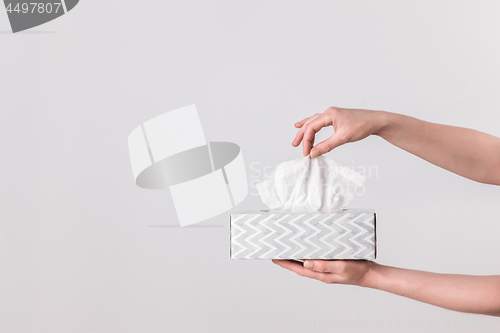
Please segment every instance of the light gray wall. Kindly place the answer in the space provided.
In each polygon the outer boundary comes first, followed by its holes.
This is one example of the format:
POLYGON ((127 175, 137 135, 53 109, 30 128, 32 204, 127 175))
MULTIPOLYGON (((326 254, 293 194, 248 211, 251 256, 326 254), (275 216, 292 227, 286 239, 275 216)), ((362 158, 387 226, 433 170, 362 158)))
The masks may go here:
MULTIPOLYGON (((202 223, 214 227, 181 229, 154 226, 178 223, 168 191, 141 190, 133 182, 127 148, 127 134, 144 121, 169 110, 196 103, 207 139, 239 143, 252 181, 259 169, 301 156, 301 150, 291 147, 295 122, 332 105, 389 110, 436 122, 466 126, 500 136, 500 4, 496 1, 112 1, 85 0, 65 16, 24 34, 11 35, 6 14, 0 11, 0 139, 0 332, 240 332, 385 331, 389 324, 411 327, 400 332, 498 332, 500 325, 497 318, 456 313, 378 291, 349 286, 329 285, 299 277, 266 261, 230 261, 229 256, 228 212, 202 223), (299 329, 299 325, 325 323, 324 329, 299 329)), ((336 149, 329 157, 347 166, 377 167, 379 173, 366 180, 367 193, 353 201, 351 207, 374 208, 378 214, 379 263, 438 272, 477 274, 500 274, 500 218, 498 214, 500 188, 475 183, 439 169, 375 137, 336 149)), ((264 207, 257 196, 251 194, 237 209, 260 209, 264 207)))

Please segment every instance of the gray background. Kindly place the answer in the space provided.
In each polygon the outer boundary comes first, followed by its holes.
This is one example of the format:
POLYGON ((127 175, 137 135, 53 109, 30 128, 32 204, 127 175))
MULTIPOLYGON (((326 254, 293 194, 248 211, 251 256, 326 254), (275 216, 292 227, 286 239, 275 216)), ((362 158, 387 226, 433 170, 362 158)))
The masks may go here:
MULTIPOLYGON (((208 140, 237 142, 242 148, 250 181, 260 178, 255 170, 301 156, 301 151, 290 146, 296 131, 292 123, 332 105, 388 110, 442 123, 465 126, 500 136, 500 3, 493 1, 162 1, 150 2, 84 0, 67 15, 25 33, 11 35, 6 13, 0 10, 0 173, 0 332, 215 332, 386 331, 355 325, 370 322, 386 329, 388 324, 410 327, 398 331, 491 332, 500 329, 498 318, 456 313, 379 291, 350 286, 330 285, 302 278, 267 261, 230 261, 229 254, 228 212, 202 223, 206 228, 154 227, 178 223, 168 191, 143 190, 134 185, 127 149, 127 137, 131 130, 146 120, 167 111, 195 102, 208 140), (301 324, 329 321, 327 329, 298 329, 301 324)), ((347 166, 377 166, 380 175, 367 179, 366 194, 353 200, 352 207, 375 208, 378 214, 379 263, 446 273, 499 274, 499 188, 470 181, 431 165, 375 137, 338 148, 328 156, 347 166)), ((251 195, 236 209, 260 209, 264 207, 257 196, 251 195)))

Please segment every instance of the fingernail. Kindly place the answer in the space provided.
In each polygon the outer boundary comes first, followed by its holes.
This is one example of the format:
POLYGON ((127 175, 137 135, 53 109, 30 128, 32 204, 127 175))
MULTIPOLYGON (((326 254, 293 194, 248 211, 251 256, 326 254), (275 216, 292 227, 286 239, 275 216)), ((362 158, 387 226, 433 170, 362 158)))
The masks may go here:
POLYGON ((310 154, 311 158, 315 158, 319 156, 320 156, 320 152, 317 150, 312 150, 310 154))
POLYGON ((310 260, 306 260, 303 265, 304 267, 308 269, 312 269, 314 266, 314 262, 310 260))

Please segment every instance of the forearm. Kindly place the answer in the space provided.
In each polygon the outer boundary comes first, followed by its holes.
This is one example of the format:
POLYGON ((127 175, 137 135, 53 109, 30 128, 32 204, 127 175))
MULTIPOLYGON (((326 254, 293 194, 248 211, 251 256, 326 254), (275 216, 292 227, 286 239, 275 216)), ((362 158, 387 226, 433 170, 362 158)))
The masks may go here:
POLYGON ((382 125, 376 134, 398 147, 415 155, 431 163, 457 174, 479 182, 500 185, 500 138, 474 130, 470 129, 439 124, 424 121, 404 115, 380 111, 376 114, 382 125))
POLYGON ((500 316, 500 276, 478 276, 441 274, 412 270, 398 268, 372 263, 372 267, 365 277, 362 285, 368 287, 385 291, 448 309, 464 312, 485 314, 489 315, 500 316))

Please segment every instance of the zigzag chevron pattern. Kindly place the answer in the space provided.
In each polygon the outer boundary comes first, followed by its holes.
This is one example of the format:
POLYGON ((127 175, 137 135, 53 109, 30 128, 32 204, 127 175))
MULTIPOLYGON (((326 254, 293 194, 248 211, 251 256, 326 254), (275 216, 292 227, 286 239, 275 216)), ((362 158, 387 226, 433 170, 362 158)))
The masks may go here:
POLYGON ((336 213, 292 214, 265 212, 239 213, 231 214, 230 230, 231 238, 231 259, 365 259, 372 260, 376 258, 375 213, 371 211, 353 211, 345 210, 336 213))

